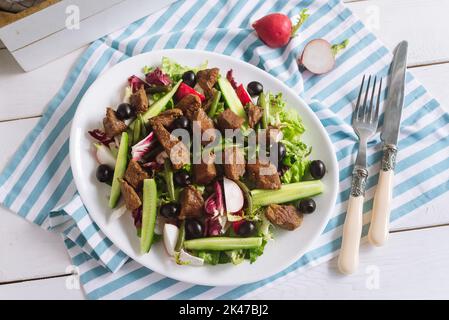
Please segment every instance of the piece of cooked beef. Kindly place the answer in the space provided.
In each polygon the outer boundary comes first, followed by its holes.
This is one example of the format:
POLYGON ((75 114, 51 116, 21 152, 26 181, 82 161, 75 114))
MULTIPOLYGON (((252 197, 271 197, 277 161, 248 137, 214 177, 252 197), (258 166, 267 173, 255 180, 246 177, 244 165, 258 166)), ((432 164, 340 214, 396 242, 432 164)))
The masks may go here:
POLYGON ((229 147, 224 150, 224 160, 223 165, 224 169, 224 173, 226 177, 232 180, 239 180, 245 173, 245 160, 243 152, 239 148, 235 147, 229 147))
POLYGON ((201 135, 201 143, 204 145, 209 143, 215 140, 216 134, 215 130, 214 123, 208 116, 205 111, 201 108, 195 112, 195 113, 192 119, 193 128, 198 128, 197 131, 199 128, 201 135))
POLYGON ((138 114, 143 113, 147 111, 149 106, 149 103, 147 95, 143 85, 142 85, 139 90, 132 94, 130 98, 130 103, 134 109, 137 115, 138 114))
POLYGON ((302 224, 303 218, 303 214, 298 211, 293 205, 282 205, 272 204, 267 207, 265 214, 268 220, 275 225, 287 230, 293 230, 297 228, 302 224))
POLYGON ((121 192, 123 196, 125 204, 127 209, 131 211, 138 209, 142 204, 141 200, 139 196, 135 190, 124 180, 121 180, 120 189, 121 187, 121 192))
POLYGON ((150 121, 151 126, 153 126, 157 123, 165 127, 169 127, 173 124, 174 120, 183 116, 183 113, 181 109, 175 108, 173 109, 169 109, 161 113, 157 116, 156 117, 150 118, 149 123, 150 121))
POLYGON ((262 109, 252 103, 250 103, 245 107, 248 118, 248 123, 251 128, 253 128, 258 124, 262 117, 263 113, 262 109))
POLYGON ((181 169, 184 165, 190 163, 190 154, 188 149, 185 144, 181 142, 178 138, 170 134, 170 133, 165 127, 158 123, 154 123, 152 126, 158 140, 166 152, 169 156, 172 163, 174 169, 177 170, 181 169))
POLYGON ((110 138, 112 138, 117 135, 125 131, 126 131, 127 127, 125 123, 119 119, 117 117, 115 111, 111 108, 107 108, 106 115, 107 116, 103 119, 103 123, 106 135, 110 138))
POLYGON ((138 162, 134 160, 130 160, 127 169, 125 173, 124 178, 133 188, 137 190, 141 188, 143 181, 144 180, 149 178, 149 176, 147 172, 143 170, 139 163, 138 162))
POLYGON ((266 142, 268 146, 272 144, 277 142, 282 139, 282 134, 281 130, 277 127, 272 126, 268 126, 268 127, 266 130, 266 138, 267 138, 266 142))
POLYGON ((194 115, 196 111, 200 109, 202 105, 201 100, 198 96, 193 94, 189 94, 183 98, 176 104, 176 108, 180 109, 186 117, 190 120, 192 120, 194 115))
POLYGON ((202 195, 195 187, 191 186, 186 186, 182 191, 180 197, 181 210, 179 215, 179 219, 183 220, 189 218, 197 218, 201 217, 203 210, 204 201, 202 195))
POLYGON ((212 90, 216 83, 218 79, 220 70, 217 68, 211 68, 213 69, 208 69, 202 70, 197 72, 197 81, 199 85, 203 90, 205 94, 209 97, 212 96, 213 92, 212 90))
POLYGON ((264 189, 281 189, 281 183, 279 175, 275 166, 271 163, 267 161, 262 163, 258 160, 252 164, 248 163, 246 167, 249 179, 255 184, 257 188, 264 189))
POLYGON ((218 128, 224 132, 225 129, 240 129, 243 124, 244 124, 245 120, 239 116, 229 109, 227 109, 219 115, 217 119, 217 124, 218 128))
POLYGON ((215 177, 217 176, 217 172, 215 164, 215 156, 214 154, 210 154, 208 155, 203 157, 207 159, 205 159, 201 158, 201 163, 199 164, 193 164, 194 179, 196 184, 203 185, 210 184, 215 177))

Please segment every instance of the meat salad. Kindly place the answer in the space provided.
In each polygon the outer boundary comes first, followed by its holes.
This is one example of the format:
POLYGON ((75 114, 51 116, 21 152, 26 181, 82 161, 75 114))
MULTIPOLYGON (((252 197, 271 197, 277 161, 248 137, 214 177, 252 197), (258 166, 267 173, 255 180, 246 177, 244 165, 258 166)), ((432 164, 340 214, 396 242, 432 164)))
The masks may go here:
POLYGON ((254 81, 245 85, 236 82, 232 69, 223 74, 219 68, 209 68, 206 63, 198 67, 188 67, 164 57, 160 66, 144 67, 142 76, 132 75, 128 80, 123 101, 115 108, 107 107, 102 127, 88 132, 94 140, 96 158, 99 164, 96 171, 97 181, 111 185, 109 206, 113 211, 112 216, 117 218, 129 213, 129 219, 133 219, 142 254, 148 253, 156 242, 161 241, 175 262, 182 265, 195 265, 232 263, 237 265, 245 260, 255 262, 271 239, 275 228, 291 231, 300 228, 305 214, 312 214, 317 207, 313 197, 323 192, 322 179, 327 169, 322 161, 309 159, 311 149, 301 139, 305 129, 299 114, 286 106, 281 93, 273 94, 264 90, 263 84, 254 81))

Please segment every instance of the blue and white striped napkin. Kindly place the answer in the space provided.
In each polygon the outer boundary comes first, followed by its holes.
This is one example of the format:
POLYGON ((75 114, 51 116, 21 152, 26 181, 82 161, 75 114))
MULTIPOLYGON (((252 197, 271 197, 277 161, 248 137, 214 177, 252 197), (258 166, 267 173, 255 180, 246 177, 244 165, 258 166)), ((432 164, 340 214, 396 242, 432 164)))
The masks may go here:
MULTIPOLYGON (((88 298, 161 299, 225 299, 248 298, 257 291, 335 256, 340 246, 342 229, 349 192, 352 167, 355 157, 357 140, 349 123, 362 74, 375 74, 385 78, 392 58, 391 54, 339 0, 261 0, 257 1, 237 0, 187 0, 176 2, 169 7, 138 21, 123 29, 93 43, 79 61, 37 125, 15 155, 0 177, 0 199, 3 205, 27 219, 45 227, 62 233, 74 265, 79 267, 81 281, 88 298), (288 268, 268 279, 251 284, 235 287, 205 287, 179 282, 162 276, 130 260, 107 239, 92 221, 76 192, 71 173, 68 152, 69 130, 71 121, 81 97, 100 74, 119 62, 140 53, 163 48, 192 48, 218 52, 249 62, 265 70, 281 80, 305 97, 326 128, 335 146, 340 168, 340 190, 334 215, 321 236, 308 253, 288 268), (271 12, 283 12, 294 18, 302 8, 309 8, 310 18, 301 29, 300 35, 292 40, 286 48, 270 49, 257 38, 251 27, 251 22, 271 12), (338 56, 336 68, 327 75, 314 76, 307 72, 301 74, 298 70, 296 59, 307 41, 315 38, 324 38, 335 44, 349 38, 349 46, 338 56)), ((412 75, 408 73, 395 183, 393 208, 391 220, 395 220, 411 212, 449 189, 449 116, 412 75)), ((375 185, 377 181, 381 154, 379 136, 369 142, 368 161, 370 174, 364 210, 364 235, 366 233, 375 185)))

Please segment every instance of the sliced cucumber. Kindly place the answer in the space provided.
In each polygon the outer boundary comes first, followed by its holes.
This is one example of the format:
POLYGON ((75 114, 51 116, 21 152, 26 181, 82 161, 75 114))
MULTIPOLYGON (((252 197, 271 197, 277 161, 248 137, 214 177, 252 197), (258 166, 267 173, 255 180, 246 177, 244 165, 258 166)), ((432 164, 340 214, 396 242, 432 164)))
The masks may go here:
POLYGON ((175 94, 177 91, 179 87, 182 82, 182 80, 180 80, 172 89, 171 91, 170 91, 160 99, 158 100, 152 105, 150 107, 143 115, 142 117, 145 122, 146 122, 151 118, 156 116, 163 111, 166 106, 175 94))
POLYGON ((219 102, 221 98, 221 92, 217 90, 214 95, 212 104, 211 105, 210 109, 208 113, 208 115, 211 119, 212 118, 215 116, 219 102))
POLYGON ((121 138, 120 144, 117 156, 116 166, 115 166, 112 184, 110 197, 109 202, 109 208, 115 208, 117 204, 120 197, 121 192, 120 185, 120 179, 122 179, 125 173, 127 167, 128 153, 128 147, 129 149, 128 140, 128 136, 127 132, 123 132, 121 138))
POLYGON ((156 183, 154 179, 145 179, 143 185, 143 201, 142 216, 141 245, 141 253, 144 254, 150 251, 153 241, 156 218, 157 210, 157 203, 158 199, 157 194, 157 188, 156 183))
POLYGON ((230 82, 225 78, 221 76, 218 80, 218 82, 220 89, 229 108, 236 114, 246 120, 247 118, 246 113, 241 102, 236 93, 230 82))
POLYGON ((139 118, 137 118, 134 123, 133 136, 132 138, 135 145, 137 143, 140 141, 141 130, 141 126, 142 124, 139 118))
POLYGON ((262 129, 267 129, 269 124, 269 103, 267 103, 266 95, 262 92, 259 97, 258 100, 258 106, 263 109, 262 124, 262 129))
POLYGON ((171 166, 170 162, 167 158, 164 163, 164 178, 171 202, 177 202, 177 200, 174 183, 173 176, 173 170, 171 166))
POLYGON ((224 251, 242 249, 250 249, 260 247, 262 243, 262 238, 260 237, 236 238, 232 237, 213 237, 209 238, 203 238, 191 240, 184 241, 184 248, 188 250, 203 250, 224 251))
POLYGON ((175 251, 178 252, 183 248, 185 239, 185 221, 184 219, 181 223, 179 230, 178 239, 175 247, 175 251))
POLYGON ((323 192, 323 183, 319 180, 314 180, 312 181, 307 181, 289 184, 282 185, 281 189, 277 190, 267 190, 257 189, 251 191, 253 204, 255 206, 266 206, 270 204, 279 204, 294 201, 300 199, 311 197, 319 194, 323 192))

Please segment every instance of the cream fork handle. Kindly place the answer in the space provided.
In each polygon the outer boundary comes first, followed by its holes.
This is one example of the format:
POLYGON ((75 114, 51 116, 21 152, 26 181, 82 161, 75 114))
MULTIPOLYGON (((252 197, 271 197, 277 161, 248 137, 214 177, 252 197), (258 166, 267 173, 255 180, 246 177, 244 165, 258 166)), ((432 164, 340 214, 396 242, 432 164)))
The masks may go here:
POLYGON ((392 170, 385 171, 381 170, 379 175, 379 179, 374 198, 371 223, 368 234, 368 239, 370 243, 376 246, 380 246, 384 245, 388 238, 389 234, 389 226, 391 206, 393 183, 394 171, 392 170))
POLYGON ((362 229, 364 195, 360 195, 356 197, 351 195, 349 199, 348 207, 344 224, 343 231, 342 245, 338 261, 338 267, 341 272, 345 274, 352 274, 357 270, 359 262, 359 248, 362 229))

